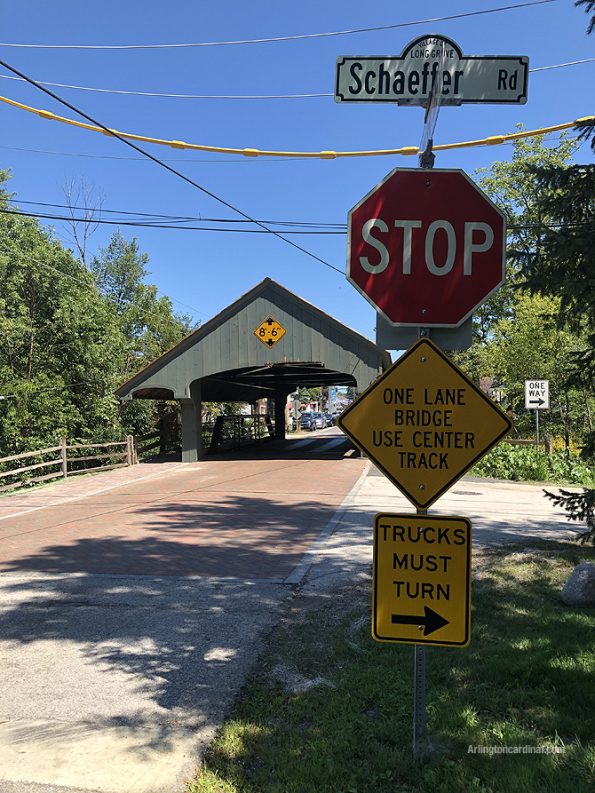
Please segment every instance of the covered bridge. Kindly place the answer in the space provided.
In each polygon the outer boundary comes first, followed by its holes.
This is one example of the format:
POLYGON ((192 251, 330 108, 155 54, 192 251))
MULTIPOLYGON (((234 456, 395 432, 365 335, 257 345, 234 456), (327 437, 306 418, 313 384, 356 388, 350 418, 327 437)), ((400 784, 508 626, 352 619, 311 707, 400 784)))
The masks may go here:
POLYGON ((182 460, 190 462, 202 457, 201 401, 233 401, 252 402, 265 397, 273 398, 275 403, 275 438, 285 437, 285 407, 288 395, 301 387, 344 385, 364 390, 390 363, 390 356, 372 342, 269 278, 263 281, 128 380, 115 393, 122 399, 178 400, 181 407, 182 435, 182 460), (279 323, 285 331, 281 338, 270 345, 265 344, 255 335, 259 326, 270 318, 279 323))

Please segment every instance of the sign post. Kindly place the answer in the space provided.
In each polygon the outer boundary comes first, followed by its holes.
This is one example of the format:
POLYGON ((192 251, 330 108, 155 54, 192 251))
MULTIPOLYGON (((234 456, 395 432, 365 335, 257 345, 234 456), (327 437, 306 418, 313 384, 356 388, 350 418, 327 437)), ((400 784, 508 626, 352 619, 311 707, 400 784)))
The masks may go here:
POLYGON ((384 102, 425 107, 425 121, 419 160, 421 170, 395 169, 348 213, 347 278, 377 310, 376 340, 385 349, 406 349, 406 353, 346 410, 336 423, 416 507, 417 515, 377 515, 374 532, 373 637, 378 640, 414 643, 414 695, 413 754, 418 757, 432 750, 427 736, 425 643, 465 647, 469 642, 471 526, 465 518, 429 518, 426 508, 512 428, 509 419, 428 339, 436 328, 445 349, 465 349, 470 346, 472 314, 505 282, 506 230, 504 215, 463 171, 434 171, 433 136, 440 106, 468 103, 525 103, 527 98, 528 57, 522 56, 464 56, 457 43, 442 35, 425 35, 407 44, 400 57, 341 57, 337 63, 335 98, 337 102, 384 102), (406 537, 422 547, 436 531, 445 544, 451 530, 456 553, 438 554, 444 576, 453 575, 452 588, 441 578, 434 546, 424 553, 398 546, 386 555, 386 548, 406 537), (460 565, 461 549, 464 545, 464 566, 460 565), (464 584, 464 592, 453 593, 464 584))

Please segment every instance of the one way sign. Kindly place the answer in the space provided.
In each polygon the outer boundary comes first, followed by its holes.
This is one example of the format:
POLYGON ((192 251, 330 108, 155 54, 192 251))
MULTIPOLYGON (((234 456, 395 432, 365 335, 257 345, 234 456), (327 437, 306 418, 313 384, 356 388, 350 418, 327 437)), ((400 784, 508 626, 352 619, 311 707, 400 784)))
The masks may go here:
POLYGON ((534 410, 543 409, 549 409, 549 380, 525 380, 525 408, 534 410))

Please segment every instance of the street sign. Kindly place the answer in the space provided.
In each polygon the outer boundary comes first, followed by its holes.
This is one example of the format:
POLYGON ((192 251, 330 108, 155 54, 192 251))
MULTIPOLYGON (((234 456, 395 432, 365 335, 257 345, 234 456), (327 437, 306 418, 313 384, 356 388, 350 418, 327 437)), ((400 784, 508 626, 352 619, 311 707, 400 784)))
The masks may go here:
POLYGON ((527 56, 464 56, 460 48, 453 40, 441 35, 425 35, 409 43, 400 56, 360 57, 338 57, 334 100, 341 102, 385 102, 402 105, 427 106, 432 86, 437 84, 441 105, 457 105, 468 103, 524 104, 527 100, 528 60, 527 56))
POLYGON ((374 533, 372 635, 376 641, 466 647, 470 641, 471 541, 471 523, 463 517, 434 517, 387 513, 382 513, 375 516, 374 533))
POLYGON ((549 380, 525 380, 525 408, 534 410, 549 409, 549 380))
POLYGON ((511 423, 505 414, 430 340, 422 339, 417 342, 365 391, 338 419, 337 424, 385 475, 419 508, 425 508, 437 499, 511 429, 511 423))
POLYGON ((392 325, 423 327, 458 327, 504 283, 505 271, 506 228, 504 215, 463 171, 446 169, 421 170, 397 168, 390 173, 349 211, 348 218, 347 278, 392 325))
POLYGON ((280 340, 285 335, 286 331, 284 327, 277 321, 270 316, 265 319, 254 332, 254 335, 262 342, 270 348, 280 340))

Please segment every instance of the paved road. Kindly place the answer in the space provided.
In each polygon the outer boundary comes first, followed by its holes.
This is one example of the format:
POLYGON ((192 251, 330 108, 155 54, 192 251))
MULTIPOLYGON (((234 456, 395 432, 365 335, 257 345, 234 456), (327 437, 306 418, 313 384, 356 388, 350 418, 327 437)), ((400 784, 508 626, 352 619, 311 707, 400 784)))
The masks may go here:
MULTIPOLYGON (((69 793, 94 790, 110 793, 173 793, 180 789, 230 706, 297 581, 304 581, 305 590, 326 590, 369 575, 372 516, 379 510, 412 512, 411 507, 389 482, 361 459, 342 457, 347 447, 334 428, 285 444, 272 444, 252 457, 222 458, 190 465, 139 466, 0 500, 0 661, 3 677, 0 698, 1 793, 69 793)), ((539 486, 462 479, 430 512, 471 517, 476 545, 573 536, 563 514, 544 499, 539 486)))
POLYGON ((2 669, 0 704, 0 791, 50 791, 49 783, 73 790, 161 793, 180 790, 234 699, 296 581, 301 578, 303 553, 315 542, 362 473, 365 461, 343 456, 349 447, 341 435, 331 429, 283 444, 270 444, 251 456, 225 457, 190 465, 136 466, 0 500, 0 665, 2 669))

